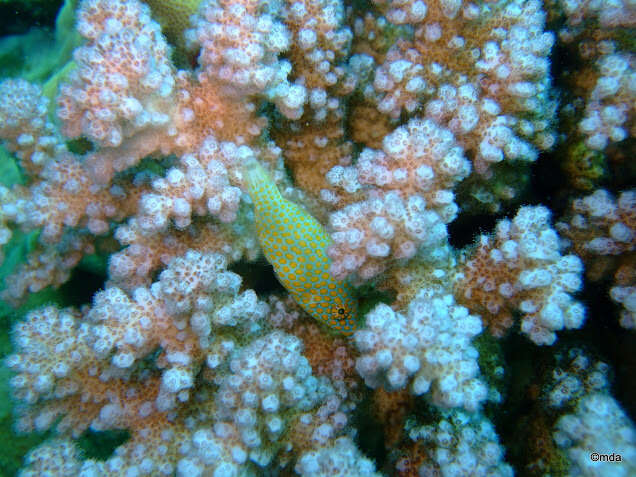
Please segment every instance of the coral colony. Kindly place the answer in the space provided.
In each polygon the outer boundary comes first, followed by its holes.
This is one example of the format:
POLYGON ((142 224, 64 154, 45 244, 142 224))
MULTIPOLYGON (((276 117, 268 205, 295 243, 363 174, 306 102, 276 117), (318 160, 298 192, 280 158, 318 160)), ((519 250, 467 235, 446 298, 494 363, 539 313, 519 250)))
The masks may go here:
POLYGON ((49 432, 24 458, 21 476, 336 476, 636 475, 636 432, 629 415, 612 393, 612 368, 585 346, 585 329, 604 319, 631 340, 636 326, 636 193, 632 168, 636 82, 634 44, 636 5, 632 0, 374 0, 367 3, 330 0, 83 0, 65 5, 76 44, 57 70, 38 80, 7 78, 0 80, 0 138, 7 153, 4 162, 18 167, 22 179, 0 187, 0 241, 6 258, 30 236, 27 256, 4 275, 3 301, 18 309, 11 328, 12 349, 4 359, 14 404, 15 432, 49 432), (512 340, 550 366, 528 390, 526 414, 515 437, 501 431, 512 398, 505 383, 515 373, 500 351, 512 340), (28 301, 43 291, 60 289, 95 256, 108 261, 102 285, 79 306, 28 301), (128 432, 107 456, 94 456, 80 444, 85 435, 106 435, 115 429, 128 432), (538 170, 564 176, 559 202, 532 191, 538 170), (588 288, 600 288, 606 312, 596 313, 585 298, 588 288), (459 220, 470 230, 464 244, 457 245, 448 225, 459 220), (273 266, 282 286, 263 289, 254 274, 276 281, 262 254, 273 266), (554 65, 557 48, 569 61, 554 65))

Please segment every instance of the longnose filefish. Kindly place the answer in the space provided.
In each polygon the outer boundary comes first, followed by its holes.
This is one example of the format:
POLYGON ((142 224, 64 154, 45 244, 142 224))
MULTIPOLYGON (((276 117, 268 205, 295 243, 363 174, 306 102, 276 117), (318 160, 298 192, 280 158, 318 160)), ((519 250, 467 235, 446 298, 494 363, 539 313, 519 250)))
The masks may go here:
POLYGON ((356 329, 357 303, 352 288, 347 282, 333 278, 329 272, 329 259, 326 254, 326 249, 331 242, 330 236, 322 225, 302 207, 282 197, 277 187, 267 172, 256 159, 250 158, 244 168, 246 185, 254 205, 255 223, 258 237, 265 256, 273 268, 280 282, 289 292, 298 304, 313 317, 335 330, 347 335, 352 334, 356 329))

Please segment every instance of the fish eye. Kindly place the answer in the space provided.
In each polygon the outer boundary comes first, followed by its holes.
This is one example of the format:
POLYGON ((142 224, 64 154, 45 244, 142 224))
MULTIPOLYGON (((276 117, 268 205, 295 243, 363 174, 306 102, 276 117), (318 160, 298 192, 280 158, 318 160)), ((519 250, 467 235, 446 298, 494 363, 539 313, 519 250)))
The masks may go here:
POLYGON ((345 311, 344 308, 339 308, 338 311, 339 314, 342 315, 346 312, 345 311))

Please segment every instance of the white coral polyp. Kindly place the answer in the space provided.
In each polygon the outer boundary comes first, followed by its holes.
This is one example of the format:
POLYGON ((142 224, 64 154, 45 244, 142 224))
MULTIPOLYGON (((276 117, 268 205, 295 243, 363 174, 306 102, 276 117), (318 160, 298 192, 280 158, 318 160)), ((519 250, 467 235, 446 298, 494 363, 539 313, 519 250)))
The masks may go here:
POLYGON ((485 384, 479 379, 478 353, 471 343, 471 339, 482 331, 480 318, 469 314, 467 309, 456 304, 452 296, 440 289, 425 288, 420 290, 408 306, 407 315, 394 311, 386 304, 378 304, 367 316, 367 328, 356 331, 354 338, 361 355, 356 362, 356 369, 369 387, 376 388, 381 386, 389 390, 401 389, 410 384, 411 393, 418 395, 425 393, 432 387, 431 400, 437 405, 445 407, 462 407, 475 411, 486 397, 487 391, 485 384))

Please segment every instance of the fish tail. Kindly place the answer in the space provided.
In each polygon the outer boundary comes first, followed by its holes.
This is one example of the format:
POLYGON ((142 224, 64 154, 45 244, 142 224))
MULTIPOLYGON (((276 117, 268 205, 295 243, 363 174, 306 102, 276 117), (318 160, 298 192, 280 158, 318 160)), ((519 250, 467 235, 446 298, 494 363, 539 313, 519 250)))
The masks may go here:
POLYGON ((280 194, 276 185, 268 173, 255 157, 250 157, 243 166, 245 184, 252 199, 256 206, 267 197, 270 200, 280 198, 280 194))

